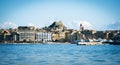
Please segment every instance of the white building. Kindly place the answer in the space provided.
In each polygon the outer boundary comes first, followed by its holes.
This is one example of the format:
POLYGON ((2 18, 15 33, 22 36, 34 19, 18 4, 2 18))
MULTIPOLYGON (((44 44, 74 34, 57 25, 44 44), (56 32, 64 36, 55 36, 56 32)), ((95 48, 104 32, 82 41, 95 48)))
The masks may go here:
POLYGON ((45 41, 52 41, 52 33, 50 32, 36 32, 35 37, 36 41, 40 42, 45 41))

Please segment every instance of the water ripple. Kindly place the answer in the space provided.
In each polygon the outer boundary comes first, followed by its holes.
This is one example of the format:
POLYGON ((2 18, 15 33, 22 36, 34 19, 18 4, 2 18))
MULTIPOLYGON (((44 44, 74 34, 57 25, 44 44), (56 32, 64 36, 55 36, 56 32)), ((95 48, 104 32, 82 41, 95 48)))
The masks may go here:
POLYGON ((47 45, 39 44, 8 44, 4 45, 0 44, 0 65, 119 65, 120 63, 120 48, 119 50, 120 46, 120 45, 102 45, 94 46, 96 45, 86 46, 79 46, 72 44, 45 44, 47 45))

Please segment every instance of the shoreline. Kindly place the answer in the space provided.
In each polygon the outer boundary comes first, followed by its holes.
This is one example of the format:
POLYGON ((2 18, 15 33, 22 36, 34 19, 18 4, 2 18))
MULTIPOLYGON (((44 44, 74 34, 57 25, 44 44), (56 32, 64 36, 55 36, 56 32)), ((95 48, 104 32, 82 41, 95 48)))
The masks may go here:
MULTIPOLYGON (((18 42, 14 43, 0 43, 1 44, 73 44, 80 45, 75 43, 65 42, 49 42, 43 43, 39 42, 41 43, 36 43, 24 42, 21 43, 20 41, 19 43, 18 42)), ((87 45, 102 45, 106 44, 115 45, 120 45, 120 42, 84 42, 86 46, 87 45)), ((81 43, 83 42, 79 42, 81 43)), ((83 44, 80 44, 81 45, 83 44)))
POLYGON ((71 44, 73 43, 65 42, 52 42, 40 43, 35 43, 25 42, 19 43, 21 42, 17 43, 19 42, 15 43, 0 43, 1 44, 71 44))

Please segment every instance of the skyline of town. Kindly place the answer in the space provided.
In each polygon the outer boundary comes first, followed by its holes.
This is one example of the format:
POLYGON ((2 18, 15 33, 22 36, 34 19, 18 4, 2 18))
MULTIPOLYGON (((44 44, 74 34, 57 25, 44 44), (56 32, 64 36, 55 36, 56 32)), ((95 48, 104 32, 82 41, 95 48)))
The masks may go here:
POLYGON ((0 0, 0 65, 120 65, 120 0, 0 0))
POLYGON ((85 29, 84 28, 84 27, 81 23, 79 26, 79 30, 71 29, 67 29, 67 27, 61 22, 63 21, 56 21, 54 22, 47 27, 40 28, 36 28, 33 26, 19 26, 19 27, 15 29, 9 28, 11 29, 0 29, 0 43, 7 43, 5 42, 14 43, 21 43, 25 42, 30 43, 40 43, 44 42, 42 43, 49 42, 65 42, 74 43, 78 40, 84 40, 86 42, 104 42, 102 43, 107 42, 119 42, 119 38, 120 30, 114 30, 100 31, 85 29))
POLYGON ((25 26, 32 25, 36 27, 43 28, 41 27, 47 26, 55 21, 57 21, 61 20, 65 26, 67 26, 68 29, 75 29, 79 30, 79 24, 82 23, 85 27, 85 28, 97 30, 119 30, 120 28, 120 16, 119 14, 120 10, 119 6, 120 6, 119 2, 120 2, 119 0, 84 0, 69 0, 71 1, 63 0, 58 1, 50 0, 51 1, 47 0, 21 0, 23 1, 19 0, 0 0, 0 28, 17 28, 19 26, 25 26))

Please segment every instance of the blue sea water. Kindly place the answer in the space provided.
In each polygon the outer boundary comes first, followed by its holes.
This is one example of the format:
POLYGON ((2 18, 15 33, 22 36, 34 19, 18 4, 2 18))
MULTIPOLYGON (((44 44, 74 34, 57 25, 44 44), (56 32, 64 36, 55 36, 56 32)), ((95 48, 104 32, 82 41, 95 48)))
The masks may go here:
POLYGON ((86 46, 84 45, 78 46, 74 44, 0 44, 0 65, 120 65, 120 45, 94 45, 86 46))

